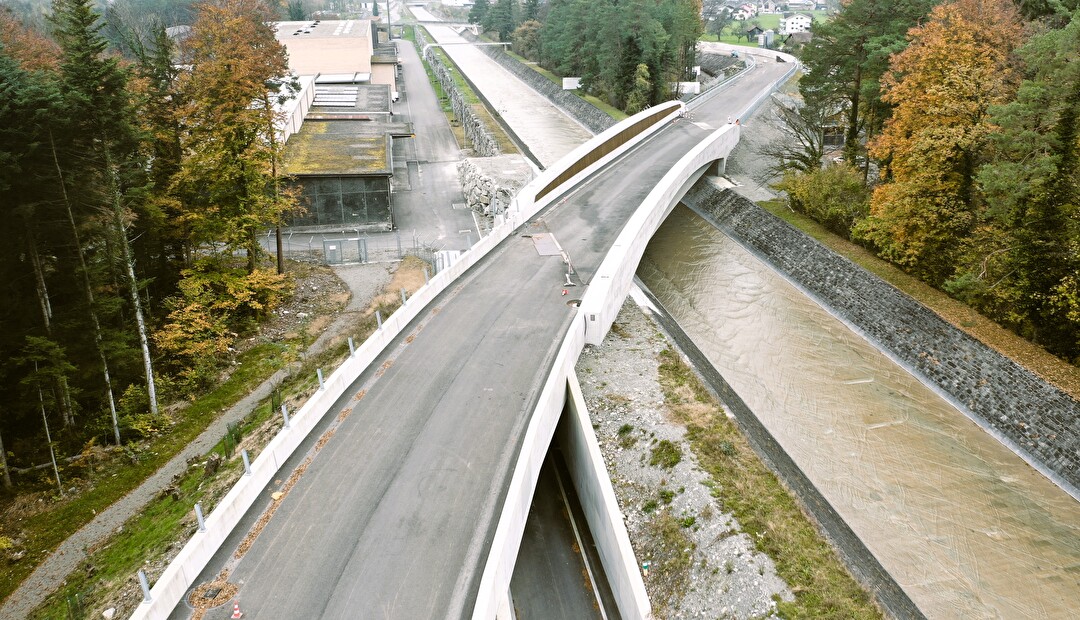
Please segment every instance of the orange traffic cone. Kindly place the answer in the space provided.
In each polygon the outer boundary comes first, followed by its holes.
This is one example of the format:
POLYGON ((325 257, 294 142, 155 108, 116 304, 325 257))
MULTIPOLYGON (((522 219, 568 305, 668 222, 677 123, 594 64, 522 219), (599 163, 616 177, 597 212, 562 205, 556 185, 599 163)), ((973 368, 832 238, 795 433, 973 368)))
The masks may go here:
POLYGON ((234 608, 233 613, 230 618, 233 619, 239 619, 243 617, 243 613, 240 609, 238 601, 234 601, 234 608))

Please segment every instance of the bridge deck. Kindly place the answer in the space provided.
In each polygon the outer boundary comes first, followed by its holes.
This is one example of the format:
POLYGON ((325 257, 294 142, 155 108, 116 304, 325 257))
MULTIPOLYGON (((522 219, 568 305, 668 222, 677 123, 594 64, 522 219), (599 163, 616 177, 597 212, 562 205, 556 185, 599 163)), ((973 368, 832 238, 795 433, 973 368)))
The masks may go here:
MULTIPOLYGON (((263 618, 343 618, 348 617, 437 618, 470 616, 479 580, 523 430, 554 355, 575 314, 566 301, 582 292, 579 287, 562 296, 565 267, 559 257, 539 256, 531 240, 517 235, 507 239, 449 289, 408 329, 377 365, 362 375, 338 404, 351 410, 232 573, 247 614, 263 618)), ((768 63, 743 80, 741 87, 715 98, 694 124, 683 120, 672 125, 576 189, 566 199, 541 213, 531 225, 550 230, 570 255, 582 281, 587 284, 630 214, 669 167, 711 130, 708 124, 745 108, 784 68, 768 63)), ((219 609, 205 617, 227 617, 227 611, 219 609)))

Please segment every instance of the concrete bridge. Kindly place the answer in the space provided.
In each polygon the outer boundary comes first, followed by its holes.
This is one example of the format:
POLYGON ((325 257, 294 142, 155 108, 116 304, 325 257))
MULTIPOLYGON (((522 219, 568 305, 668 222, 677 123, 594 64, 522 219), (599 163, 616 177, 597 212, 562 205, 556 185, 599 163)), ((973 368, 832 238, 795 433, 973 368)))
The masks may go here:
MULTIPOLYGON (((509 583, 540 466, 574 383, 572 368, 584 343, 599 343, 615 317, 649 237, 689 186, 710 169, 721 171, 741 128, 725 119, 743 116, 794 69, 794 64, 761 63, 734 87, 714 92, 685 115, 682 104, 673 101, 625 120, 563 158, 522 190, 505 220, 450 269, 433 278, 336 372, 265 449, 157 582, 134 617, 167 617, 219 549, 231 549, 268 505, 267 497, 290 472, 281 470, 312 428, 333 430, 244 555, 221 566, 238 585, 246 614, 267 618, 380 616, 398 618, 507 616, 509 583)), ((563 424, 575 483, 598 544, 622 616, 649 617, 648 601, 587 418, 563 424)))

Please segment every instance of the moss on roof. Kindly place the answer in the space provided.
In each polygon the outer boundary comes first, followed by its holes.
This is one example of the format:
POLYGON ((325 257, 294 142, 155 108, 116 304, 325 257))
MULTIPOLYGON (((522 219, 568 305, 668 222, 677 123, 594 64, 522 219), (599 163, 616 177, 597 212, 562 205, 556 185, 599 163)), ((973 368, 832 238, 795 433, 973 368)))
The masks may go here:
POLYGON ((364 135, 331 131, 331 122, 310 122, 304 124, 301 131, 291 136, 286 145, 284 159, 286 174, 300 176, 393 175, 390 155, 390 137, 386 135, 364 135))

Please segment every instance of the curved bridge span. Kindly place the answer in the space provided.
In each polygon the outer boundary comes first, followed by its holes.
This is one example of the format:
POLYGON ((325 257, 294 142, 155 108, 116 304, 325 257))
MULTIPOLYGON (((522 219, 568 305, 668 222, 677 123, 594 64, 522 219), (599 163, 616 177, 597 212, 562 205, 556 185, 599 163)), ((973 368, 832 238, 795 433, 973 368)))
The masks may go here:
MULTIPOLYGON (((677 102, 654 108, 617 125, 564 158, 522 191, 506 221, 384 323, 384 328, 335 373, 252 465, 252 471, 227 495, 157 583, 134 617, 167 617, 219 547, 231 548, 229 535, 266 508, 266 494, 304 437, 323 420, 332 420, 332 433, 241 559, 226 560, 246 615, 265 618, 323 617, 446 618, 492 618, 505 598, 537 475, 566 396, 567 378, 583 345, 601 339, 616 315, 647 241, 679 197, 714 163, 725 159, 738 140, 739 127, 721 120, 746 113, 795 68, 792 64, 762 63, 735 87, 715 94, 685 119, 677 102), (605 154, 581 171, 573 166, 600 148, 605 154), (612 151, 609 144, 630 126, 635 134, 612 151), (543 238, 559 251, 540 251, 543 238)), ((648 615, 639 579, 624 586, 627 604, 648 615)))

